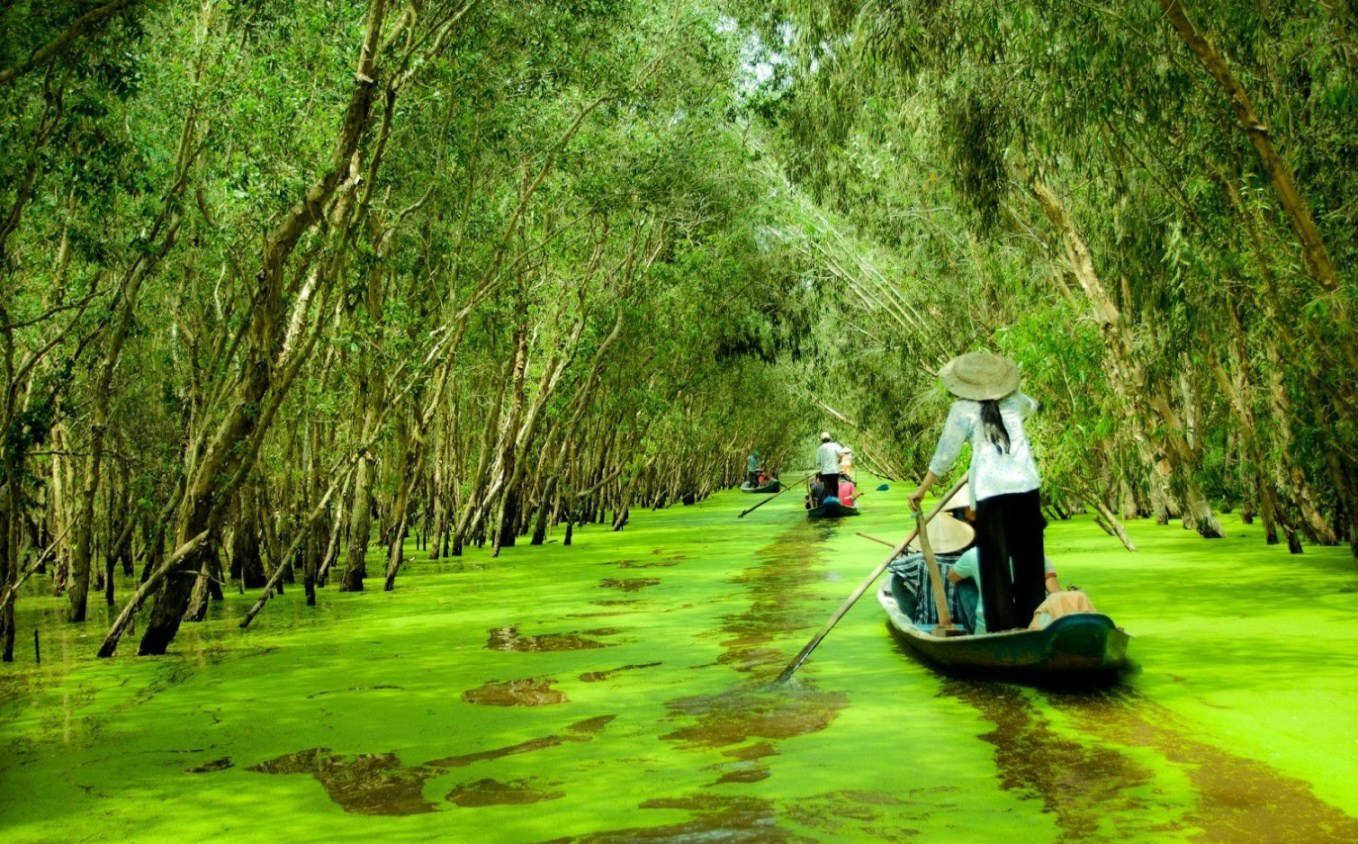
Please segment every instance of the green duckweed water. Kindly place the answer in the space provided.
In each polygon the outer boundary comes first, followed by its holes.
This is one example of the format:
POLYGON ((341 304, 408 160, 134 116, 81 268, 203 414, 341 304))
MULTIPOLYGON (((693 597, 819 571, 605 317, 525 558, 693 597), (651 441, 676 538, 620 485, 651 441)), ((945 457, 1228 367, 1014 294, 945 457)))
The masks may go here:
POLYGON ((1313 549, 1296 559, 1227 516, 1230 538, 1208 543, 1176 527, 1131 526, 1140 553, 1128 554, 1086 520, 1052 525, 1048 551, 1066 582, 1077 584, 1131 632, 1139 670, 1113 691, 1084 695, 945 679, 899 650, 870 596, 859 603, 786 689, 767 684, 882 553, 855 530, 893 537, 905 529, 903 491, 868 496, 862 517, 835 524, 808 524, 793 492, 739 521, 733 516, 754 498, 727 492, 697 506, 637 514, 622 534, 594 526, 576 534, 576 546, 523 547, 430 564, 417 553, 394 593, 321 593, 319 609, 304 607, 300 587, 275 600, 246 634, 234 626, 251 596, 232 595, 205 623, 187 626, 166 658, 118 658, 93 660, 102 624, 78 630, 61 623, 57 599, 27 595, 20 610, 24 630, 41 625, 44 663, 35 667, 31 648, 0 672, 0 828, 6 841, 160 840, 609 841, 997 840, 1358 841, 1358 583, 1347 549, 1313 549))

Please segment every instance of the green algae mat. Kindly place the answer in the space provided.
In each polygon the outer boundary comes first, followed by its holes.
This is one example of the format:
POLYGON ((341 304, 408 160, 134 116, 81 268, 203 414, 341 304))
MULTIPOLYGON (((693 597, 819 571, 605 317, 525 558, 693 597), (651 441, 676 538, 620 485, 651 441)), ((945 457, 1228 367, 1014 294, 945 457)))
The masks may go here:
POLYGON ((1130 632, 1137 668, 1121 686, 1095 695, 951 680, 916 662, 894 643, 871 596, 855 607, 786 688, 769 682, 881 555, 857 530, 894 538, 908 529, 903 491, 873 492, 860 518, 837 524, 807 522, 795 495, 736 520, 751 499, 731 490, 696 506, 637 514, 621 534, 597 525, 577 532, 574 546, 522 547, 429 563, 416 551, 395 592, 321 593, 319 608, 304 607, 300 587, 273 601, 248 633, 235 627, 253 596, 231 595, 205 623, 187 626, 168 657, 92 659, 103 625, 63 625, 57 600, 30 594, 20 605, 20 624, 41 627, 43 655, 0 668, 0 831, 5 841, 794 841, 908 840, 1329 841, 1358 841, 1358 580, 1346 549, 1311 549, 1295 558, 1228 517, 1229 537, 1210 543, 1178 528, 1134 523, 1135 555, 1078 518, 1049 528, 1048 551, 1065 582, 1077 584, 1130 632))

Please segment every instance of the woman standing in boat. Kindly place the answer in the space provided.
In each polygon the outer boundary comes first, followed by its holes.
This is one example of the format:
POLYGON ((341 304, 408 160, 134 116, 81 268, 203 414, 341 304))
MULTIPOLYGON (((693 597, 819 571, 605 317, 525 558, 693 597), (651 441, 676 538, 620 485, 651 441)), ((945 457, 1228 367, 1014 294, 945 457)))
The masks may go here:
POLYGON ((952 359, 938 373, 946 389, 958 399, 952 404, 927 474, 908 500, 916 511, 929 488, 954 465, 966 441, 972 445, 969 483, 975 505, 982 605, 991 632, 1026 626, 1045 595, 1043 531, 1046 524, 1040 508, 1040 480, 1024 429, 1024 419, 1038 407, 1034 400, 1018 391, 1019 373, 1016 364, 1007 358, 986 352, 973 352, 952 359))

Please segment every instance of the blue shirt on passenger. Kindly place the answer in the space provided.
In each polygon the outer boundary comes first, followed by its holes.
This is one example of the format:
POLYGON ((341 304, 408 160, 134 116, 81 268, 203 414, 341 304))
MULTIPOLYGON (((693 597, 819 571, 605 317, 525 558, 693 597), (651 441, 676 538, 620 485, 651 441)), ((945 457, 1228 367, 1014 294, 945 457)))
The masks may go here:
MULTIPOLYGON (((981 591, 981 580, 979 572, 979 552, 977 547, 973 546, 960 555, 952 569, 959 579, 971 578, 977 586, 978 596, 981 591)), ((975 614, 976 623, 974 633, 978 634, 987 632, 984 614, 984 600, 978 598, 975 614)), ((1044 559, 1044 565, 1045 573, 1050 574, 1055 571, 1051 564, 1049 559, 1044 559)))

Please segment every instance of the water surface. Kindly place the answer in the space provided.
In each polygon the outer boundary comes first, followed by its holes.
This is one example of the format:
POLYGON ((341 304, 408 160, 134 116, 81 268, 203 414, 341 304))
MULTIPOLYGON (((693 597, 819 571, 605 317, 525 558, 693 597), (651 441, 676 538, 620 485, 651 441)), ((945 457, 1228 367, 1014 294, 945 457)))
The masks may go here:
POLYGON ((304 607, 300 587, 271 603, 247 634, 234 627, 252 596, 233 595, 203 624, 189 625, 166 657, 93 660, 102 624, 82 630, 61 623, 58 600, 30 594, 21 605, 20 624, 41 627, 44 662, 35 667, 31 650, 0 672, 0 825, 8 842, 147 839, 616 841, 995 840, 1021 833, 1026 841, 1358 841, 1358 581, 1346 549, 1312 549, 1295 559, 1226 516, 1230 537, 1209 543, 1176 527, 1131 526, 1141 552, 1129 554, 1087 521, 1052 525, 1048 550, 1060 572, 1130 631, 1140 669, 1118 688, 1092 695, 945 679, 898 648, 870 596, 848 615, 788 688, 769 682, 881 555, 857 530, 893 537, 907 528, 901 490, 864 501, 864 516, 835 525, 807 523, 792 493, 738 521, 734 514, 755 499, 732 491, 696 506, 636 515, 622 534, 596 526, 577 532, 575 546, 524 547, 431 563, 415 552, 394 593, 320 593, 320 608, 304 607))

